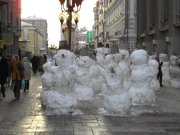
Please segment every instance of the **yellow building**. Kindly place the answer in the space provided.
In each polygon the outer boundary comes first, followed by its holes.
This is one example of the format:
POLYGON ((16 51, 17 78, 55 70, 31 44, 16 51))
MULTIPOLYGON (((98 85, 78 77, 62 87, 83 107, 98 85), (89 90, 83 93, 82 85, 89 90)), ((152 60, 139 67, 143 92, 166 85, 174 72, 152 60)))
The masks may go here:
POLYGON ((19 46, 21 50, 22 56, 28 56, 32 54, 33 52, 36 55, 40 55, 41 52, 40 48, 44 47, 43 46, 43 36, 41 32, 36 27, 29 23, 21 22, 21 28, 22 28, 21 32, 21 36, 19 40, 20 42, 20 46, 19 46))

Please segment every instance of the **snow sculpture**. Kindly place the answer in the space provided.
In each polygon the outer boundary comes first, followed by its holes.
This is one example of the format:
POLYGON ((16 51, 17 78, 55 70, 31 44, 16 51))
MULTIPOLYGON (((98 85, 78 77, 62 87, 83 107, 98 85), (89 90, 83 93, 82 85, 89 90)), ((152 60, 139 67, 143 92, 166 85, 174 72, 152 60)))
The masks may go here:
POLYGON ((75 75, 75 68, 73 64, 74 60, 75 60, 75 56, 74 53, 67 50, 61 50, 54 56, 55 62, 55 63, 57 66, 57 68, 53 71, 55 71, 54 74, 54 80, 55 89, 59 91, 63 94, 72 93, 73 91, 75 75))
POLYGON ((106 73, 101 71, 102 69, 103 68, 98 65, 93 64, 93 66, 91 66, 90 71, 89 70, 90 74, 92 83, 92 88, 93 90, 98 92, 101 93, 103 91, 107 90, 106 82, 104 76, 102 75, 106 73))
POLYGON ((128 55, 126 56, 124 52, 124 55, 120 53, 116 53, 118 54, 109 54, 106 58, 110 62, 108 62, 109 64, 105 67, 106 69, 105 75, 107 87, 107 91, 105 91, 104 96, 105 96, 104 98, 103 109, 101 108, 100 110, 104 110, 108 113, 113 114, 111 113, 120 114, 126 114, 130 111, 129 110, 131 104, 131 101, 128 95, 127 89, 125 89, 123 84, 124 79, 123 79, 126 75, 124 77, 123 70, 125 69, 121 68, 127 66, 125 65, 127 64, 123 63, 123 60, 125 60, 128 55), (120 61, 122 61, 122 62, 121 64, 120 61), (118 64, 120 63, 120 65, 118 64))
POLYGON ((173 56, 173 54, 170 58, 170 73, 171 79, 170 83, 172 87, 176 88, 180 88, 180 72, 179 61, 177 56, 173 56))
POLYGON ((159 60, 163 62, 168 62, 169 61, 168 56, 167 54, 162 53, 160 54, 159 55, 159 60))
POLYGON ((45 87, 45 88, 49 90, 45 91, 42 91, 41 98, 43 102, 43 106, 44 104, 46 107, 46 111, 50 114, 66 114, 70 112, 72 112, 77 105, 77 99, 73 91, 74 84, 75 80, 75 67, 73 66, 74 58, 75 60, 75 55, 71 52, 67 50, 61 50, 57 52, 58 53, 54 56, 55 64, 56 65, 51 65, 51 62, 49 62, 44 65, 45 73, 42 77, 42 83, 45 87), (49 82, 46 81, 49 80, 49 82))
POLYGON ((153 75, 152 78, 151 82, 150 87, 151 88, 156 91, 158 91, 160 88, 159 80, 157 78, 159 63, 158 64, 157 60, 153 59, 148 61, 150 69, 150 73, 153 75))
POLYGON ((79 100, 79 105, 84 108, 85 106, 86 108, 88 104, 89 103, 85 104, 85 101, 92 101, 93 99, 93 95, 94 93, 92 87, 92 82, 90 74, 90 69, 93 64, 93 60, 88 57, 90 56, 80 56, 80 57, 76 59, 76 67, 77 65, 76 74, 75 87, 74 87, 76 95, 77 93, 78 102, 79 100), (81 105, 82 101, 84 101, 84 102, 83 106, 81 105))
POLYGON ((163 62, 162 69, 163 76, 162 79, 162 84, 166 86, 170 86, 170 79, 171 81, 170 72, 170 66, 169 62, 163 62))
POLYGON ((148 64, 148 56, 147 51, 139 49, 141 50, 136 50, 133 52, 132 53, 130 57, 131 59, 132 65, 132 69, 130 79, 132 83, 132 85, 129 91, 129 95, 132 101, 132 105, 153 105, 153 104, 155 101, 155 96, 154 92, 152 88, 150 88, 150 84, 152 80, 153 76, 153 75, 151 72, 150 68, 148 64))
POLYGON ((130 65, 129 52, 126 50, 119 50, 119 51, 121 55, 121 59, 119 63, 119 66, 122 71, 121 77, 122 75, 123 79, 123 87, 128 90, 130 86, 129 77, 130 79, 130 71, 131 73, 130 69, 130 65))
POLYGON ((103 66, 107 64, 106 60, 105 59, 106 55, 108 55, 110 50, 108 49, 110 48, 101 47, 99 48, 97 48, 96 51, 96 58, 97 62, 103 66))
POLYGON ((54 66, 54 63, 52 62, 48 62, 43 65, 44 73, 42 77, 42 89, 45 91, 54 89, 54 88, 53 85, 54 87, 53 82, 53 76, 52 72, 53 74, 52 66, 54 66))

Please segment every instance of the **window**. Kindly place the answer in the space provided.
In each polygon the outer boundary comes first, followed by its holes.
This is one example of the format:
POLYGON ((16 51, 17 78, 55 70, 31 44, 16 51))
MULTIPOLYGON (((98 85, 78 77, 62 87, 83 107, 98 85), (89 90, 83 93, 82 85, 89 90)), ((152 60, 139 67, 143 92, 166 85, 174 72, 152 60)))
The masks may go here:
POLYGON ((168 24, 169 16, 169 0, 161 0, 161 23, 162 27, 166 26, 168 24))
POLYGON ((180 23, 180 0, 176 0, 176 23, 180 23))
POLYGON ((155 22, 157 19, 157 3, 158 5, 157 0, 149 0, 150 4, 149 2, 149 15, 150 13, 149 18, 149 30, 151 31, 155 29, 155 24, 158 24, 155 22))

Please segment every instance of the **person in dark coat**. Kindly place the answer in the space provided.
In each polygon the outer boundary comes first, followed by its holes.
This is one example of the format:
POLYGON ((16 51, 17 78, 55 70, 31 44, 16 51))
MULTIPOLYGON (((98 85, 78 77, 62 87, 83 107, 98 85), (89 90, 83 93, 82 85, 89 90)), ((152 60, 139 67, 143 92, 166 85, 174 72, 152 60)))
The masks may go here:
POLYGON ((4 86, 6 82, 8 74, 8 64, 5 58, 6 57, 3 57, 0 53, 0 78, 1 92, 3 97, 5 97, 5 86, 4 86))
POLYGON ((163 77, 162 68, 163 62, 160 62, 159 57, 158 55, 156 58, 156 59, 159 64, 158 71, 157 78, 159 81, 161 87, 163 87, 162 82, 162 75, 163 77))
POLYGON ((32 68, 34 75, 37 73, 38 65, 38 61, 37 56, 34 55, 32 59, 31 58, 32 68))
POLYGON ((11 56, 9 56, 6 58, 8 65, 8 74, 7 78, 6 87, 11 87, 12 81, 11 75, 12 73, 12 69, 11 56))

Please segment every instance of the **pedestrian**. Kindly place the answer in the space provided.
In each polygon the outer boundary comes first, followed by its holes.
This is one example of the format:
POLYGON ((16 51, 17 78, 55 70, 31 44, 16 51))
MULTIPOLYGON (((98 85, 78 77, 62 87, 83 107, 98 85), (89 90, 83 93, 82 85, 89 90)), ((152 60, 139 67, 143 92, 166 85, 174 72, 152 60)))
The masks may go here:
POLYGON ((44 73, 43 66, 45 64, 45 60, 43 56, 39 56, 39 72, 44 73))
POLYGON ((22 61, 23 67, 24 65, 24 75, 23 79, 25 83, 24 84, 24 92, 27 90, 29 90, 29 86, 31 77, 31 65, 28 58, 26 57, 24 57, 22 61))
POLYGON ((162 82, 163 73, 162 72, 162 68, 163 62, 159 60, 159 56, 157 54, 156 59, 159 64, 158 69, 157 80, 158 78, 159 82, 161 87, 163 87, 162 82))
POLYGON ((8 67, 8 74, 7 78, 6 87, 11 87, 12 79, 11 80, 12 69, 11 56, 9 56, 5 59, 7 59, 8 67))
POLYGON ((38 65, 38 61, 37 56, 34 55, 31 60, 32 66, 32 68, 34 75, 37 73, 38 65))
POLYGON ((12 56, 12 79, 14 86, 13 84, 14 88, 13 86, 14 94, 15 98, 18 100, 20 99, 20 95, 21 83, 24 73, 23 74, 24 70, 23 66, 19 58, 19 56, 15 55, 17 56, 12 56))
POLYGON ((0 78, 1 92, 3 97, 5 97, 5 86, 4 85, 6 84, 8 73, 8 64, 4 56, 3 57, 1 53, 0 56, 0 78))

